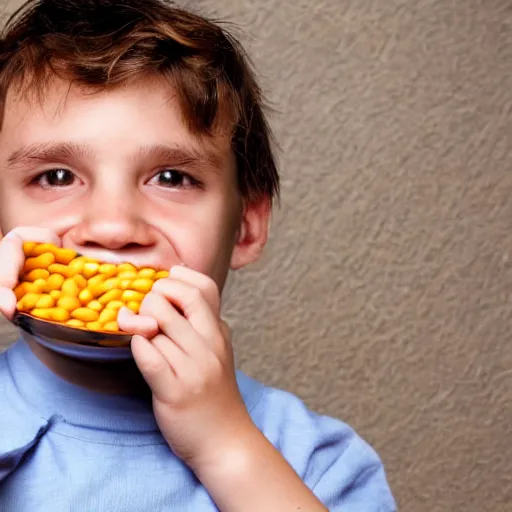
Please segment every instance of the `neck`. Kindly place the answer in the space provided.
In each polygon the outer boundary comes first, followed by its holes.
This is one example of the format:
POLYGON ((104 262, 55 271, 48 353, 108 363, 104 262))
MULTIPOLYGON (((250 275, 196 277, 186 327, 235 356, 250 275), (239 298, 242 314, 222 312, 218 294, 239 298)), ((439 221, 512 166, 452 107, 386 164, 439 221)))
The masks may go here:
POLYGON ((124 395, 138 397, 150 397, 150 391, 134 361, 109 363, 85 361, 69 357, 55 352, 41 345, 31 336, 24 333, 23 337, 27 342, 34 355, 54 373, 68 382, 90 390, 107 394, 124 395))

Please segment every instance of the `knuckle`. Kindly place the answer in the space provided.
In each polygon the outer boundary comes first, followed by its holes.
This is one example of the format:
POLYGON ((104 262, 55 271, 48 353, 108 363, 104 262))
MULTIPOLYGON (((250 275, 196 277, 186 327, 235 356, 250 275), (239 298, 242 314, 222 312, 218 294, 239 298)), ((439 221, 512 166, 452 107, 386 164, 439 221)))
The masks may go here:
POLYGON ((152 306, 156 297, 156 291, 152 291, 145 295, 140 305, 139 314, 144 315, 145 315, 151 312, 153 308, 152 306))
POLYGON ((201 395, 204 390, 206 386, 206 383, 204 378, 202 372, 198 371, 190 371, 187 376, 187 387, 189 391, 193 396, 197 396, 201 395))
POLYGON ((171 282, 172 281, 168 278, 163 278, 156 280, 152 288, 152 292, 160 293, 164 293, 164 291, 168 289, 171 282))
POLYGON ((183 310, 186 313, 200 308, 204 302, 204 298, 201 291, 197 288, 193 287, 183 287, 183 290, 181 294, 178 294, 182 297, 177 297, 179 302, 178 304, 183 310))
POLYGON ((223 365, 220 359, 213 354, 211 354, 205 361, 205 368, 208 375, 216 381, 221 377, 224 371, 223 365))
POLYGON ((191 287, 188 292, 188 302, 193 304, 197 304, 202 302, 204 300, 202 292, 199 288, 191 287))
POLYGON ((218 294, 218 288, 216 283, 211 277, 204 275, 204 279, 201 280, 201 284, 200 288, 202 289, 205 294, 212 296, 216 294, 218 294))
POLYGON ((140 362, 140 371, 144 374, 154 376, 161 374, 165 369, 165 362, 161 359, 154 358, 150 359, 144 360, 140 362))

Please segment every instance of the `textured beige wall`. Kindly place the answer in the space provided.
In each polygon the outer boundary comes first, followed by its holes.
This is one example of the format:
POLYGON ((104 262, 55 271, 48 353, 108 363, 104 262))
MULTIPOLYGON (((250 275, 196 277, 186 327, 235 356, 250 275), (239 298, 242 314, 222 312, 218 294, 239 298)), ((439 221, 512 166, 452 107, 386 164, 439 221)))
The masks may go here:
POLYGON ((238 361, 248 373, 301 395, 313 409, 346 419, 379 450, 401 509, 416 512, 457 511, 512 511, 512 352, 508 338, 512 329, 512 150, 512 3, 508 0, 208 0, 187 2, 203 12, 236 22, 263 78, 265 89, 279 113, 272 118, 282 150, 283 206, 275 215, 271 240, 264 261, 233 279, 226 295, 226 312, 236 329, 238 361))

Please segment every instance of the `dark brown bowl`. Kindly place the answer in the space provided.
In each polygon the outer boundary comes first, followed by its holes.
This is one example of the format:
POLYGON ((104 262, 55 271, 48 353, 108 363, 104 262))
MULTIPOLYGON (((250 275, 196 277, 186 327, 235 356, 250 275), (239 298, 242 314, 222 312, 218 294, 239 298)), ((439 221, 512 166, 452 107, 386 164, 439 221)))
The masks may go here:
POLYGON ((94 345, 102 347, 117 348, 126 348, 130 346, 131 339, 132 335, 125 333, 101 332, 67 326, 59 323, 40 319, 29 314, 16 311, 13 319, 13 323, 28 333, 37 337, 41 337, 46 339, 91 346, 94 345))

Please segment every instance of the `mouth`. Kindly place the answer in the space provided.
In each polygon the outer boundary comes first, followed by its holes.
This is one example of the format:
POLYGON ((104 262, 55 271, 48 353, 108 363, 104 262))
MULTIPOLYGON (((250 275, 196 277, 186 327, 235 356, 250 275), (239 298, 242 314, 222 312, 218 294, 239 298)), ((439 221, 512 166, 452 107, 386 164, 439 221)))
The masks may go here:
POLYGON ((129 263, 138 268, 150 268, 162 270, 168 269, 175 264, 179 263, 176 257, 169 256, 162 254, 155 254, 155 251, 150 252, 140 248, 128 248, 121 251, 113 251, 101 248, 85 247, 76 249, 79 254, 92 259, 106 263, 111 263, 117 265, 124 263, 129 263))

